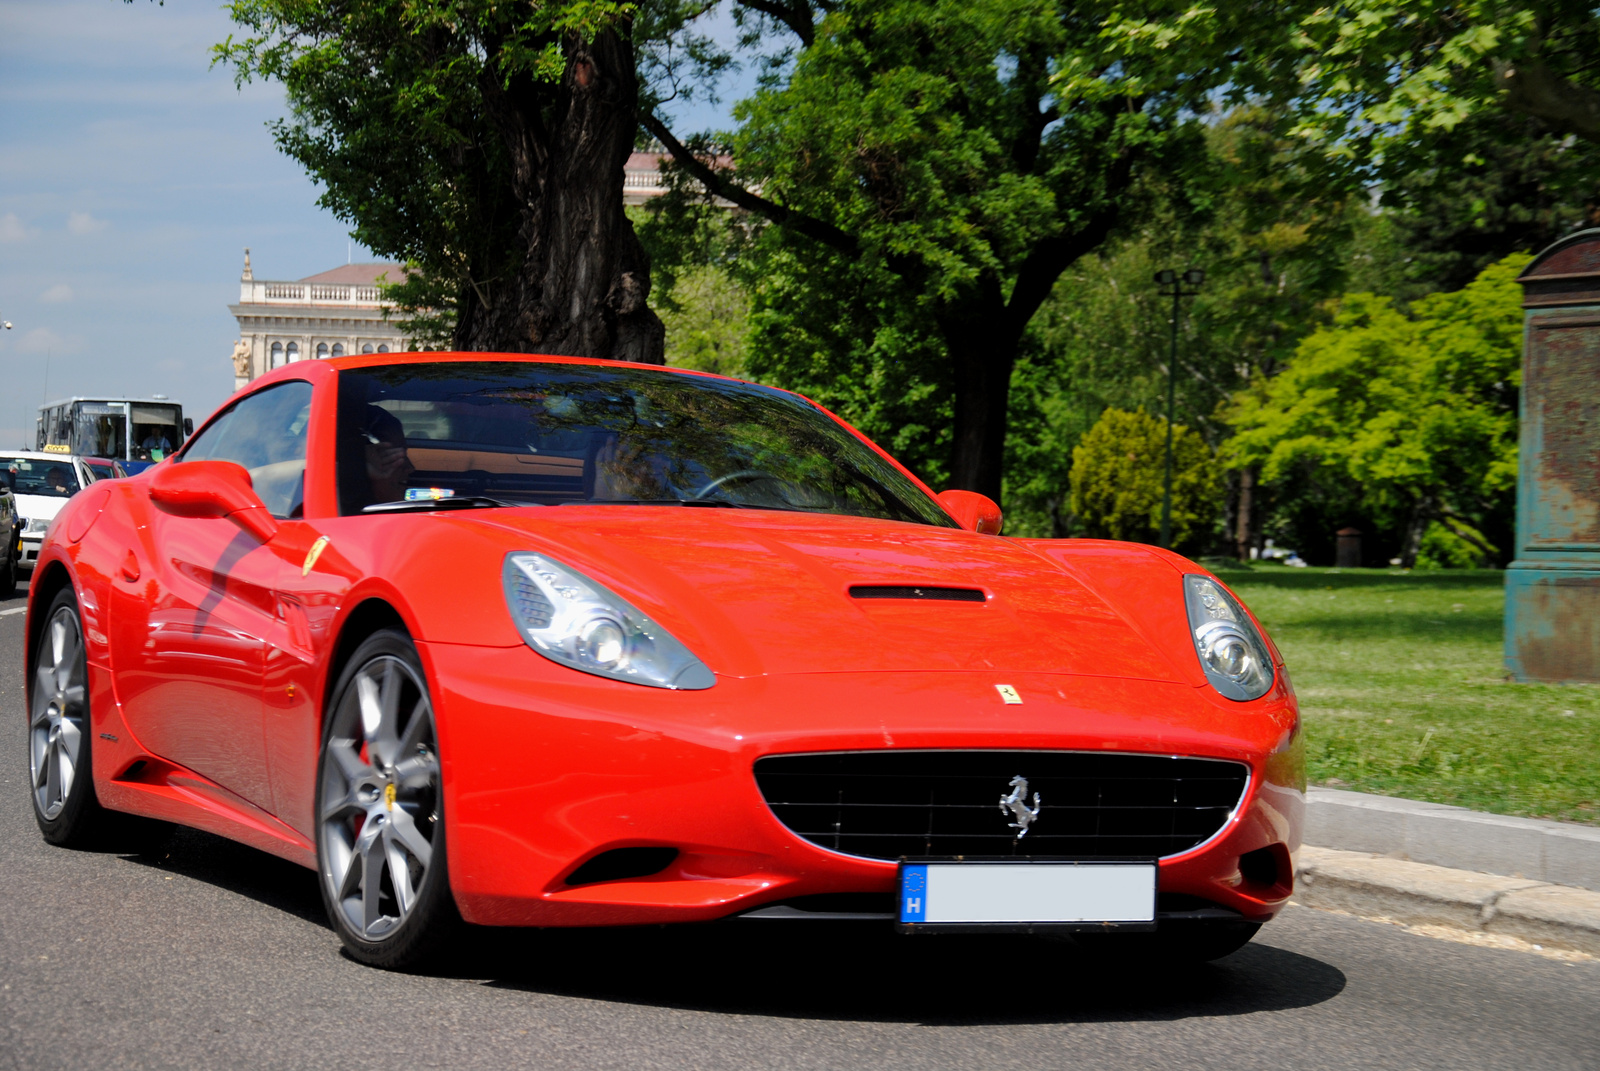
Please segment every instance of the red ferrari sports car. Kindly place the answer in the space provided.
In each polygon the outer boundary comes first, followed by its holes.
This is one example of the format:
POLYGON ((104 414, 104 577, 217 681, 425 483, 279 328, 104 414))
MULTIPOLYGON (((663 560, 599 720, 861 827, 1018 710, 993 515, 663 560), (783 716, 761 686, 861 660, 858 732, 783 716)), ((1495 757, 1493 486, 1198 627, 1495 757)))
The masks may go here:
POLYGON ((40 552, 26 623, 32 799, 44 837, 60 845, 163 822, 199 827, 315 868, 333 926, 357 959, 402 968, 434 954, 458 925, 578 926, 764 919, 878 919, 905 932, 1059 930, 1212 958, 1241 946, 1290 896, 1305 789, 1297 704, 1276 648, 1225 585, 1189 560, 1145 545, 1003 538, 995 504, 967 491, 936 494, 857 431, 797 394, 706 374, 573 358, 470 354, 377 354, 294 364, 257 379, 209 419, 176 456, 133 478, 92 484, 62 509, 40 552))

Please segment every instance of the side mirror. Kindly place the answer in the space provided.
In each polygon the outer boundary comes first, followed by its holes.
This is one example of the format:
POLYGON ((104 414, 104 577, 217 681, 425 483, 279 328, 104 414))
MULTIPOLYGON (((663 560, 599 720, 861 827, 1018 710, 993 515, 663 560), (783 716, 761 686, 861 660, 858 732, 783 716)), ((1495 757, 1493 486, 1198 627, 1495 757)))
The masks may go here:
POLYGON ((193 418, 185 417, 183 421, 183 430, 185 439, 193 435, 193 418))
POLYGON ((1002 529, 1003 515, 998 505, 984 495, 969 491, 951 489, 937 495, 938 502, 962 528, 981 534, 999 535, 1002 529))
POLYGON ((279 526, 254 491, 250 475, 241 465, 225 461, 168 462, 152 469, 149 485, 149 497, 159 510, 174 516, 196 518, 226 518, 264 544, 275 536, 279 526))

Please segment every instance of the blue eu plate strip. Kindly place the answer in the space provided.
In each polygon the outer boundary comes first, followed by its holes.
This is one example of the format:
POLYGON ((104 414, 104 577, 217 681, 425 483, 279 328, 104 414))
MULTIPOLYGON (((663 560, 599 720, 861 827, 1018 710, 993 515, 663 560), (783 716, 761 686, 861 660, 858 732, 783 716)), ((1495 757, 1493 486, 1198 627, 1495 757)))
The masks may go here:
POLYGON ((922 922, 926 918, 927 900, 927 867, 923 865, 902 865, 900 873, 901 880, 899 894, 899 922, 904 923, 922 922))

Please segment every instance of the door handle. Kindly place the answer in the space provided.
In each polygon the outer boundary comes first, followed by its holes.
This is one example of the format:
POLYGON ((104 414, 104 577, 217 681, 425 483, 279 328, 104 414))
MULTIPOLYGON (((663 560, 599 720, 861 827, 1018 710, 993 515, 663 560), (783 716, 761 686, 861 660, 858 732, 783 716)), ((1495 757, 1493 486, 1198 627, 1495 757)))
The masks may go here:
POLYGON ((129 582, 136 582, 140 577, 141 573, 138 560, 131 548, 127 553, 121 567, 121 572, 124 579, 129 582))

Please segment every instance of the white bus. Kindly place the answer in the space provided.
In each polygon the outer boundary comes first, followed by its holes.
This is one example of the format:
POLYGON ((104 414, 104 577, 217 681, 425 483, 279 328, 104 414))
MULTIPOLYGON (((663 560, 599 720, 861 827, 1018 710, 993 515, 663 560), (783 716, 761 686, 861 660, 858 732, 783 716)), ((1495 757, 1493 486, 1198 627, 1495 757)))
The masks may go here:
POLYGON ((157 395, 149 399, 77 397, 41 405, 37 422, 37 451, 121 460, 130 473, 160 460, 179 447, 193 429, 192 421, 183 417, 181 404, 157 395))

